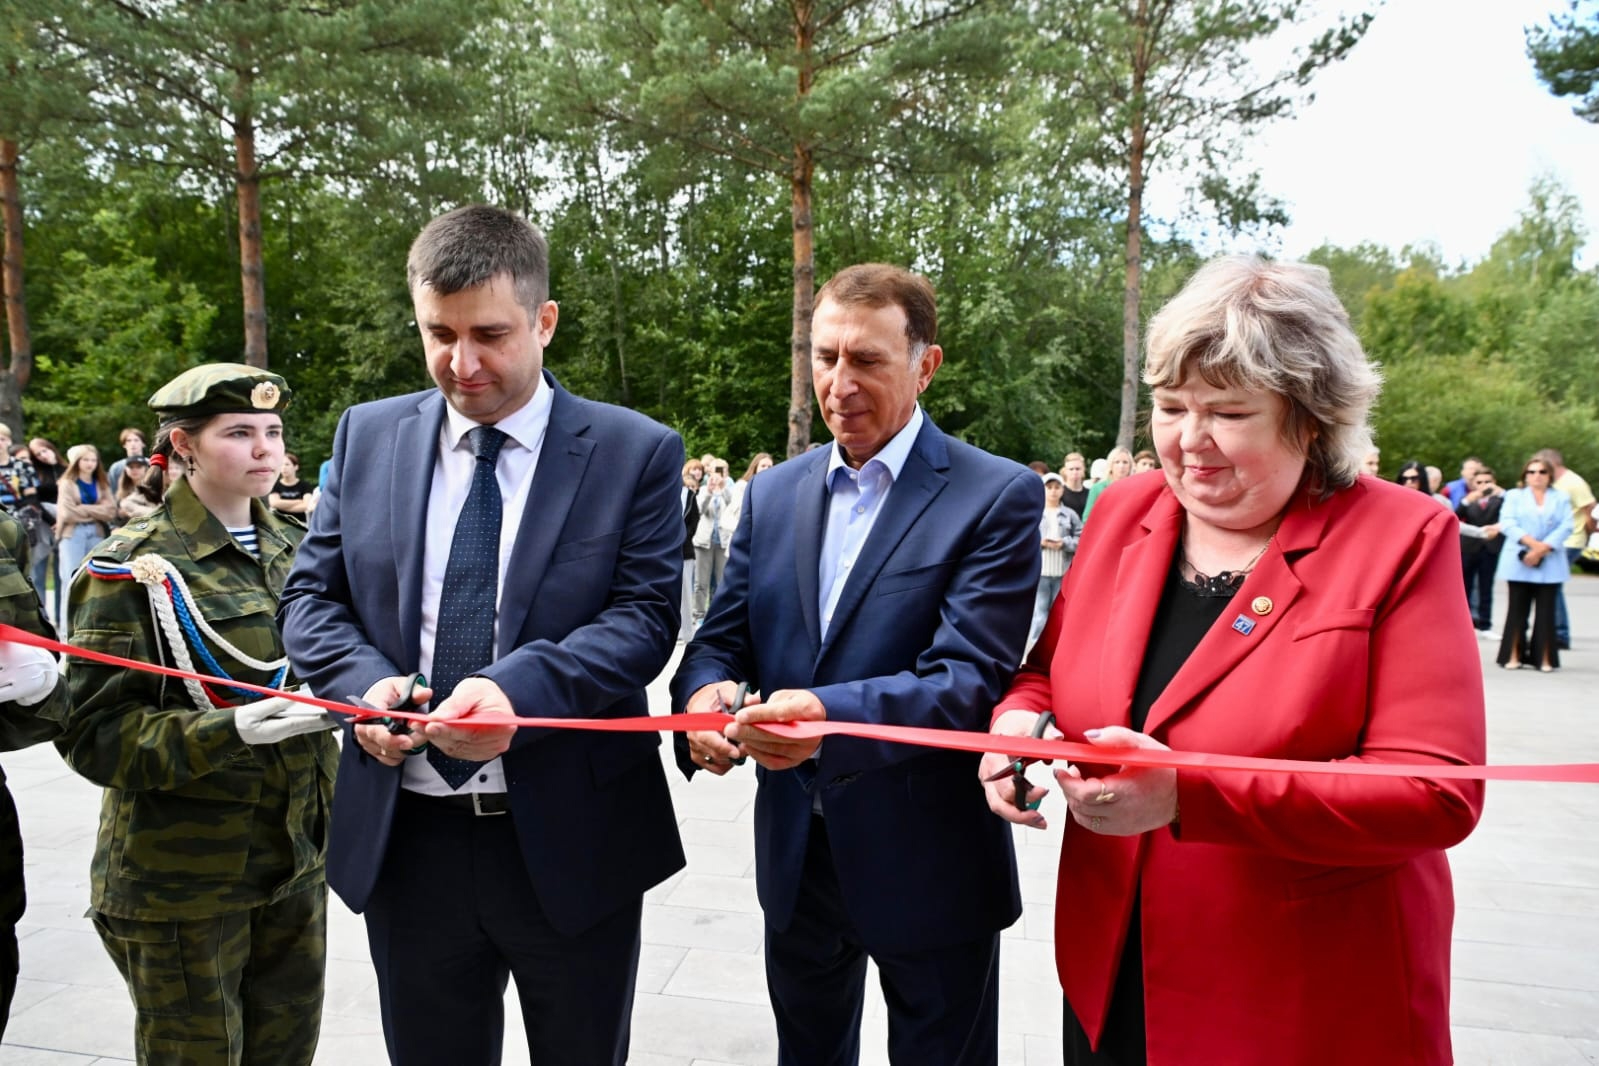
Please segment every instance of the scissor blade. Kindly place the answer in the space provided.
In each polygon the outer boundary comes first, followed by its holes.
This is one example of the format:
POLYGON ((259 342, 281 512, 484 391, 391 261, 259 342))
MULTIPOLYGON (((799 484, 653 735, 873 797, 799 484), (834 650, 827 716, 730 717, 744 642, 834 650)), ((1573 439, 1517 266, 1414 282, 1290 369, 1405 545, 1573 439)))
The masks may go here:
POLYGON ((344 702, 352 706, 378 713, 387 716, 388 710, 373 704, 361 697, 353 695, 348 695, 344 698, 344 702))

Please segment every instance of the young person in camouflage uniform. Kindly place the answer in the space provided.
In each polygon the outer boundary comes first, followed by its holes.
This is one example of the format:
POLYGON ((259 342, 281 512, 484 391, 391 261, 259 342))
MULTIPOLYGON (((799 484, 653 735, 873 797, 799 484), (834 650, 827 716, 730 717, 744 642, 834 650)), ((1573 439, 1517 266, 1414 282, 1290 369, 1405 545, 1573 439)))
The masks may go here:
MULTIPOLYGON (((12 751, 59 735, 66 706, 66 687, 58 685, 59 673, 54 655, 24 644, 0 643, 0 750, 12 751)), ((24 911, 23 850, 16 809, 0 770, 0 1036, 4 1031, 18 976, 18 952, 15 928, 24 911)), ((0 622, 43 636, 55 636, 42 612, 39 598, 26 576, 29 570, 27 537, 19 520, 0 510, 0 622)))
MULTIPOLYGON (((177 1066, 253 1063, 292 1066, 311 1062, 319 1031, 325 963, 324 843, 337 751, 327 719, 289 701, 76 660, 67 673, 73 705, 59 748, 75 770, 106 788, 91 881, 91 917, 137 1006, 136 1045, 139 1062, 177 1066)), ((166 491, 162 508, 113 532, 79 572, 69 593, 74 642, 87 649, 256 684, 284 686, 288 667, 275 617, 278 598, 304 527, 269 510, 262 500, 277 479, 284 452, 281 417, 290 393, 279 376, 241 364, 212 364, 188 370, 150 397, 161 423, 147 488, 161 499, 164 463, 181 456, 189 475, 166 491)))

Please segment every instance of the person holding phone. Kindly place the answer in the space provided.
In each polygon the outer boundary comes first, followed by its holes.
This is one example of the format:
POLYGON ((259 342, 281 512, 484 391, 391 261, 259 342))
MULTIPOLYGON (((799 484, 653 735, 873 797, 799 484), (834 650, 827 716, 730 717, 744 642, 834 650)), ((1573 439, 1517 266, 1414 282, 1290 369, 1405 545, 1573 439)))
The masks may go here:
POLYGON ((1501 542, 1499 519, 1504 497, 1503 490, 1497 485, 1492 468, 1474 460, 1474 470, 1467 484, 1467 490, 1456 510, 1460 523, 1460 539, 1465 587, 1472 611, 1474 626, 1480 634, 1491 631, 1493 612, 1493 589, 1501 542))
POLYGON ((722 512, 732 501, 732 490, 728 480, 728 468, 726 462, 713 458, 706 468, 706 480, 698 493, 699 521, 693 540, 695 556, 693 622, 697 629, 705 617, 711 598, 722 579, 727 557, 727 541, 721 527, 722 512))

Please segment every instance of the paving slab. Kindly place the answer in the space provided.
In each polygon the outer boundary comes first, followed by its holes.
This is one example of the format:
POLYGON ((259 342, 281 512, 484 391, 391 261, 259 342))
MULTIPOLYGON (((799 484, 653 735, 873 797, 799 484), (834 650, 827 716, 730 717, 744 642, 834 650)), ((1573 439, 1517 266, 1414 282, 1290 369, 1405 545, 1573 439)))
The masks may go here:
MULTIPOLYGON (((1599 786, 1494 783, 1478 830, 1450 855, 1456 879, 1453 1015, 1457 1062, 1473 1066, 1599 1066, 1599 786)), ((753 772, 685 782, 664 745, 662 751, 690 865, 647 895, 631 1061, 636 1066, 762 1066, 776 1061, 776 1038, 765 996, 760 912, 753 882, 753 772)), ((23 973, 0 1055, 6 1066, 105 1066, 132 1061, 132 1011, 125 990, 86 919, 87 876, 100 800, 99 790, 67 770, 46 745, 3 756, 26 840, 30 906, 19 931, 23 973)), ((1490 760, 1497 762, 1599 762, 1599 579, 1579 576, 1566 586, 1577 642, 1557 674, 1495 669, 1493 642, 1478 643, 1489 710, 1490 760)), ((1000 1061, 1008 1066, 1059 1064, 1061 1007, 1053 966, 1054 885, 1062 818, 1044 832, 1016 831, 1025 914, 1002 938, 1000 1061)), ((362 920, 334 901, 330 910, 328 983, 318 1064, 356 1066, 386 1062, 362 920)), ((886 1064, 886 1010, 869 969, 862 1063, 886 1064)), ((515 1066, 529 1061, 512 990, 508 993, 505 1062, 515 1066)), ((652 711, 664 714, 669 669, 650 689, 652 711)))

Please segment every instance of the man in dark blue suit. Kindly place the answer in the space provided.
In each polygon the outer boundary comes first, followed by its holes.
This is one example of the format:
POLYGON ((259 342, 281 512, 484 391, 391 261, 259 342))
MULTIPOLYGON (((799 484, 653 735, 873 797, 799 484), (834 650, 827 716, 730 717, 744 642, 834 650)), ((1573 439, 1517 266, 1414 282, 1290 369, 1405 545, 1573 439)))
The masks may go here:
POLYGON ((674 711, 702 712, 733 703, 739 681, 761 692, 722 733, 696 732, 678 738, 676 754, 685 772, 726 773, 741 750, 759 763, 755 822, 758 890, 765 916, 766 973, 785 1066, 827 1066, 857 1062, 866 958, 877 962, 889 1011, 889 1051, 894 1064, 990 1064, 996 1061, 999 932, 1019 916, 1020 902, 1010 832, 988 809, 976 773, 978 756, 842 737, 796 742, 761 728, 762 723, 821 719, 981 730, 1021 656, 1040 567, 1037 530, 1044 494, 1036 473, 941 434, 917 403, 941 364, 933 290, 925 280, 898 268, 872 264, 844 269, 818 292, 812 327, 812 367, 817 400, 835 442, 751 479, 720 592, 672 682, 674 711))
POLYGON ((642 894, 685 864, 655 736, 466 725, 474 714, 618 718, 648 714, 644 686, 665 667, 677 635, 682 518, 676 495, 684 449, 677 434, 633 412, 573 397, 541 368, 559 311, 548 297, 547 247, 539 231, 509 212, 475 205, 434 219, 412 245, 407 272, 434 390, 353 407, 338 424, 330 476, 282 597, 281 626, 297 674, 319 693, 396 706, 414 672, 434 679, 412 702, 432 701, 433 723, 403 736, 376 724, 355 726, 345 737, 330 831, 328 882, 353 910, 365 913, 390 1059, 395 1063, 489 1065, 500 1060, 506 980, 514 975, 534 1063, 625 1063, 640 939, 642 894))

